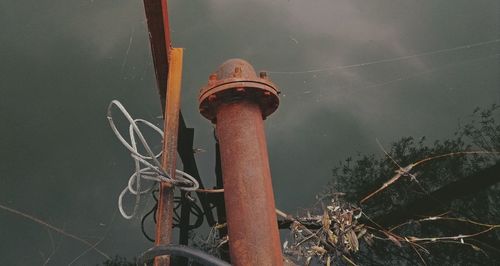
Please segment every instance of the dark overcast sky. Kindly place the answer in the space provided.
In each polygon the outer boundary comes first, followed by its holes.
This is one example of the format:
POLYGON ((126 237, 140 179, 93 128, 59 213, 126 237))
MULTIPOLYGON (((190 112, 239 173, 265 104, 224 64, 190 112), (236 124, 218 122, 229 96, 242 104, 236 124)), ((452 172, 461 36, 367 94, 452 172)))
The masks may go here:
MULTIPOLYGON (((206 82, 208 75, 227 59, 237 57, 250 61, 256 69, 290 73, 271 73, 271 77, 282 89, 281 107, 266 122, 268 141, 276 202, 278 207, 290 212, 314 202, 314 195, 331 179, 331 170, 337 161, 360 152, 378 152, 376 138, 386 145, 402 136, 427 136, 431 139, 445 138, 454 132, 460 119, 465 120, 474 108, 500 102, 500 59, 499 2, 495 0, 416 1, 290 0, 267 1, 201 0, 184 1, 170 1, 170 10, 173 44, 185 49, 182 109, 188 124, 196 129, 196 146, 208 151, 197 155, 198 164, 205 182, 212 183, 214 160, 212 126, 197 112, 197 92, 206 82)), ((134 256, 151 245, 141 236, 139 219, 125 220, 117 213, 116 200, 132 170, 131 159, 111 133, 105 116, 106 106, 113 99, 121 100, 133 115, 159 123, 160 107, 155 85, 142 1, 134 0, 96 0, 10 1, 0 1, 0 203, 27 212, 93 242, 105 237, 98 247, 110 255, 134 256)), ((55 249, 48 265, 66 265, 86 250, 85 246, 0 209, 0 265, 41 265, 55 249)), ((92 265, 104 259, 91 250, 73 265, 92 265)))

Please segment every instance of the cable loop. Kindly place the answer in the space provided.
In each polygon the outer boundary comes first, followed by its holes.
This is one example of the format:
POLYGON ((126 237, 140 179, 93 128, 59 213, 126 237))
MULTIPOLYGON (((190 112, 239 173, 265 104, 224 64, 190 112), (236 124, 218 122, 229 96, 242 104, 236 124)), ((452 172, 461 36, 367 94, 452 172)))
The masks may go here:
POLYGON ((130 176, 126 187, 123 189, 118 198, 118 205, 121 215, 126 219, 131 219, 136 215, 140 202, 141 195, 147 193, 153 189, 154 185, 147 189, 141 189, 141 180, 148 180, 156 183, 161 182, 168 182, 182 190, 187 191, 194 191, 199 188, 199 184, 195 178, 184 172, 176 169, 176 178, 173 180, 163 168, 159 160, 162 154, 161 150, 158 154, 154 153, 142 133, 138 125, 142 124, 152 129, 160 135, 164 139, 163 131, 158 127, 149 121, 142 119, 134 119, 119 101, 113 100, 109 105, 107 111, 107 118, 112 130, 120 142, 127 148, 134 162, 135 172, 130 176), (129 123, 129 141, 127 141, 117 128, 113 119, 112 112, 113 106, 116 106, 129 123), (135 195, 135 203, 131 214, 127 214, 123 207, 123 198, 128 193, 135 195), (137 138, 146 152, 145 156, 139 152, 137 138))

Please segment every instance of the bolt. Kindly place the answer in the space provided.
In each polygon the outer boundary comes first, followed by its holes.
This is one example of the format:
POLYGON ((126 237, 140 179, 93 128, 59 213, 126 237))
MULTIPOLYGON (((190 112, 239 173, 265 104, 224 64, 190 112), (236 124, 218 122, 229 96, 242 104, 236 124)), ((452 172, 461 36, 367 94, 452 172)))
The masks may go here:
POLYGON ((267 72, 263 71, 262 70, 259 74, 260 78, 264 79, 268 79, 268 75, 267 72))
POLYGON ((242 74, 242 70, 241 67, 237 66, 238 67, 235 67, 233 76, 239 78, 240 78, 242 74))
POLYGON ((215 94, 211 94, 213 95, 208 96, 208 100, 211 101, 215 101, 217 98, 215 94))
POLYGON ((210 85, 214 85, 212 84, 216 83, 217 79, 217 75, 214 73, 210 75, 209 77, 208 84, 210 85))
POLYGON ((271 92, 267 91, 266 91, 262 94, 267 97, 271 96, 271 92))
POLYGON ((213 73, 209 76, 209 81, 216 81, 217 79, 217 74, 213 73))
POLYGON ((245 91, 245 88, 239 87, 241 88, 237 88, 236 91, 239 93, 245 93, 246 89, 245 91))

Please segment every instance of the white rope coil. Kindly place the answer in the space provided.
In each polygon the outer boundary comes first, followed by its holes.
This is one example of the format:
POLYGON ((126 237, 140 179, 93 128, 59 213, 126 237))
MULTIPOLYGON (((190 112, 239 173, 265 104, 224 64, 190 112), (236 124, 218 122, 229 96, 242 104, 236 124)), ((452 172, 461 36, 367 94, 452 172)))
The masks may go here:
POLYGON ((171 178, 168 174, 162 167, 159 159, 162 154, 162 151, 155 155, 141 132, 138 125, 141 123, 157 132, 163 139, 164 135, 162 130, 150 122, 143 119, 135 119, 130 115, 122 104, 118 100, 113 100, 109 105, 107 111, 107 118, 114 133, 118 139, 129 151, 131 156, 134 161, 135 171, 130 177, 127 185, 120 194, 118 198, 118 203, 119 211, 125 219, 130 219, 135 216, 139 205, 141 195, 149 192, 153 187, 147 189, 141 190, 141 179, 157 182, 168 182, 178 187, 179 189, 187 191, 194 191, 198 189, 199 185, 196 179, 190 175, 182 171, 176 169, 176 179, 171 178), (117 107, 129 122, 129 143, 121 134, 113 121, 112 112, 113 106, 117 107), (123 207, 123 199, 127 192, 136 195, 135 204, 132 212, 130 215, 126 213, 123 207), (137 137, 148 155, 141 154, 138 150, 136 137, 137 137))

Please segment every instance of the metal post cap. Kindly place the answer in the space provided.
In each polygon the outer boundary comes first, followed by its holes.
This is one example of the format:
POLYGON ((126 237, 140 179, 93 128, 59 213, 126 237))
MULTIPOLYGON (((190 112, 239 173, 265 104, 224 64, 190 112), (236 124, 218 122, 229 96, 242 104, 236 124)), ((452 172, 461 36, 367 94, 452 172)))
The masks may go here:
POLYGON ((277 86, 270 81, 266 72, 261 72, 257 75, 252 65, 246 61, 241 59, 229 59, 220 66, 217 70, 209 76, 208 84, 201 88, 199 98, 199 110, 202 115, 213 122, 216 120, 216 111, 218 106, 222 103, 227 103, 245 99, 254 101, 260 105, 263 118, 264 119, 275 111, 279 104, 279 99, 278 95, 280 92, 277 86))

